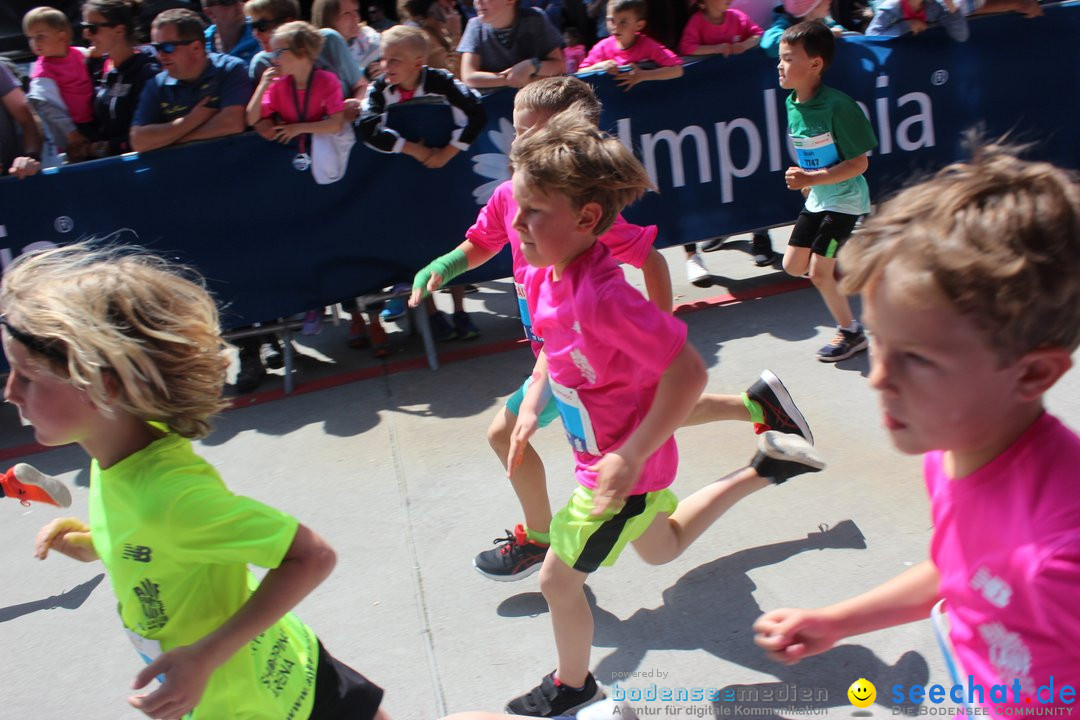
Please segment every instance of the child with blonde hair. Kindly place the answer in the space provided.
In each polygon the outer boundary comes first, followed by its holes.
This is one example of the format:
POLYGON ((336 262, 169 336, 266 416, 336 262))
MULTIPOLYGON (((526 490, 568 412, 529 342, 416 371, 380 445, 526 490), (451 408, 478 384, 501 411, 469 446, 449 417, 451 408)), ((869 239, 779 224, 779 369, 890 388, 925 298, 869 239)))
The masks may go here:
POLYGON ((956 163, 885 203, 856 234, 842 255, 843 290, 861 293, 871 344, 870 386, 879 392, 883 424, 900 452, 924 454, 924 477, 931 502, 933 534, 927 559, 867 593, 820 609, 774 609, 755 622, 756 642, 777 660, 788 664, 827 650, 843 638, 934 616, 955 682, 945 700, 993 716, 1070 713, 1080 668, 1080 617, 1075 608, 1080 591, 1080 496, 1077 492, 1080 437, 1047 411, 1042 397, 1069 370, 1080 341, 1080 190, 1076 175, 1045 163, 1020 160, 1011 149, 993 145, 977 150, 973 161, 956 163))
POLYGON ((646 171, 626 147, 574 113, 564 113, 515 142, 511 151, 513 192, 518 208, 514 223, 528 267, 523 284, 534 333, 545 341, 511 439, 508 465, 512 468, 537 426, 539 414, 550 398, 555 401, 572 449, 578 484, 567 504, 551 519, 550 546, 540 571, 540 587, 550 610, 558 656, 557 668, 534 689, 509 703, 506 711, 535 718, 568 714, 603 697, 588 667, 594 622, 583 588, 590 572, 614 564, 628 542, 648 564, 671 562, 742 497, 802 473, 820 470, 824 465, 807 439, 770 430, 760 437, 759 451, 750 465, 703 488, 679 503, 669 488, 676 474, 678 456, 673 433, 693 411, 707 379, 703 360, 688 341, 685 324, 657 308, 630 286, 605 244, 597 241, 625 205, 639 198, 650 185, 646 171))
POLYGON ((252 499, 232 495, 211 465, 195 454, 190 442, 209 433, 211 417, 228 405, 221 397, 227 366, 215 305, 199 278, 137 248, 97 249, 80 244, 23 255, 6 270, 0 290, 3 350, 11 366, 4 396, 34 428, 37 441, 50 447, 77 442, 91 457, 88 523, 70 516, 46 524, 36 538, 35 555, 44 560, 52 550, 84 562, 103 561, 113 586, 123 627, 146 665, 135 676, 133 687, 142 689, 156 677, 164 679, 157 689, 132 696, 129 704, 152 717, 177 718, 273 717, 316 718, 387 718, 378 708, 383 691, 328 654, 312 630, 289 611, 330 574, 336 555, 323 539, 291 516, 252 499), (261 583, 255 583, 247 564, 271 568, 261 583))

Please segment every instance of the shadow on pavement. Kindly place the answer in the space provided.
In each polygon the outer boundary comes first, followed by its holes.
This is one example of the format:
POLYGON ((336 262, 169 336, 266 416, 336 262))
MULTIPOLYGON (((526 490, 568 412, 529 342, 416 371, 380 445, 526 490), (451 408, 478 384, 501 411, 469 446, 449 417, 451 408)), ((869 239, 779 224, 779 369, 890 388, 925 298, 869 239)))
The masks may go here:
POLYGON ((37 611, 58 608, 73 610, 79 608, 88 598, 93 591, 104 579, 105 575, 101 573, 89 580, 63 593, 39 600, 0 608, 0 623, 9 621, 37 611))

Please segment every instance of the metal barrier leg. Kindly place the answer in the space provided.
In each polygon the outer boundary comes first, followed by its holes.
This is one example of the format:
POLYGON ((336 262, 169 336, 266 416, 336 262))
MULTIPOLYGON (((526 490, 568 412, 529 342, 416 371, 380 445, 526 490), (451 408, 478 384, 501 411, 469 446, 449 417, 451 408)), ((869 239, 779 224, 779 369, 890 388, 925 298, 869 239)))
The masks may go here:
POLYGON ((284 393, 291 394, 294 388, 293 372, 294 364, 294 348, 291 340, 292 332, 287 326, 282 332, 282 338, 284 362, 284 393))
POLYGON ((425 307, 422 303, 420 306, 410 309, 412 323, 414 328, 419 330, 424 346, 429 366, 431 370, 437 370, 439 366, 435 343, 430 326, 429 318, 425 307))

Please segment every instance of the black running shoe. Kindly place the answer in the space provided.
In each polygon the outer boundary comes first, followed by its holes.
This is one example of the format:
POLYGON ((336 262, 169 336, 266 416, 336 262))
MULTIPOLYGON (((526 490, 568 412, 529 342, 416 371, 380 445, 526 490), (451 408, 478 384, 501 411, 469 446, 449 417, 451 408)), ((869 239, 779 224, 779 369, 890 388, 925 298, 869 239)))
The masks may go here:
POLYGON ((787 434, 776 431, 769 431, 759 436, 759 451, 750 464, 760 476, 775 484, 781 484, 792 477, 809 472, 818 472, 826 466, 814 447, 799 435, 787 434))
POLYGON ((785 386, 775 374, 768 370, 764 370, 757 381, 746 391, 747 396, 762 408, 764 423, 755 424, 755 432, 761 433, 770 430, 800 435, 812 445, 815 441, 805 418, 794 402, 785 386))
POLYGON ((474 566, 482 574, 492 580, 506 582, 521 580, 538 571, 550 546, 528 540, 524 526, 518 523, 513 532, 506 531, 508 536, 494 540, 495 544, 501 546, 479 553, 474 560, 474 566))
POLYGON ((770 265, 774 262, 775 254, 772 248, 770 237, 767 232, 763 234, 756 233, 752 236, 751 247, 751 253, 755 266, 762 267, 770 265))
POLYGON ((585 685, 579 690, 570 689, 555 679, 555 670, 543 678, 541 684, 527 693, 513 700, 506 706, 505 711, 515 715, 533 717, 551 717, 573 714, 578 710, 605 697, 595 681, 591 673, 587 676, 585 685))

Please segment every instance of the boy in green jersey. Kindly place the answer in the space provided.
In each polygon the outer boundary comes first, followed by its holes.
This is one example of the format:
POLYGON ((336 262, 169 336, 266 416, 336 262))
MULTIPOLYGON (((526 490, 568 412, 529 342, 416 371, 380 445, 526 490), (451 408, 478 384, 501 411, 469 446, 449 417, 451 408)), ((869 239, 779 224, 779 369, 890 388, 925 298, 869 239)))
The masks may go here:
POLYGON ((788 168, 785 178, 788 189, 801 191, 806 198, 805 206, 795 223, 783 261, 784 270, 795 276, 809 275, 837 324, 837 331, 832 341, 818 351, 817 358, 824 362, 840 361, 866 349, 868 342, 861 324, 855 319, 846 296, 839 290, 835 274, 837 253, 852 232, 859 218, 870 211, 870 198, 864 174, 868 166, 867 153, 878 144, 869 122, 855 101, 845 94, 823 84, 822 75, 831 63, 836 48, 832 31, 819 22, 801 22, 787 29, 781 37, 778 69, 780 86, 793 91, 786 101, 789 132, 799 165, 788 168))
POLYGON ((211 465, 194 453, 190 442, 209 433, 209 419, 227 404, 220 398, 227 368, 215 305, 200 281, 153 256, 131 249, 100 250, 80 244, 23 255, 6 270, 0 290, 0 315, 3 349, 12 368, 3 395, 33 427, 38 442, 49 447, 76 442, 91 456, 88 524, 76 518, 55 519, 37 534, 35 553, 43 560, 51 549, 85 562, 103 561, 113 586, 123 626, 146 666, 136 674, 133 687, 142 688, 158 677, 162 685, 129 698, 130 704, 153 718, 298 720, 351 718, 389 720, 379 708, 382 690, 328 654, 311 629, 290 612, 334 568, 335 554, 323 539, 288 514, 230 492, 211 465), (271 568, 260 584, 253 579, 247 564, 271 568))

